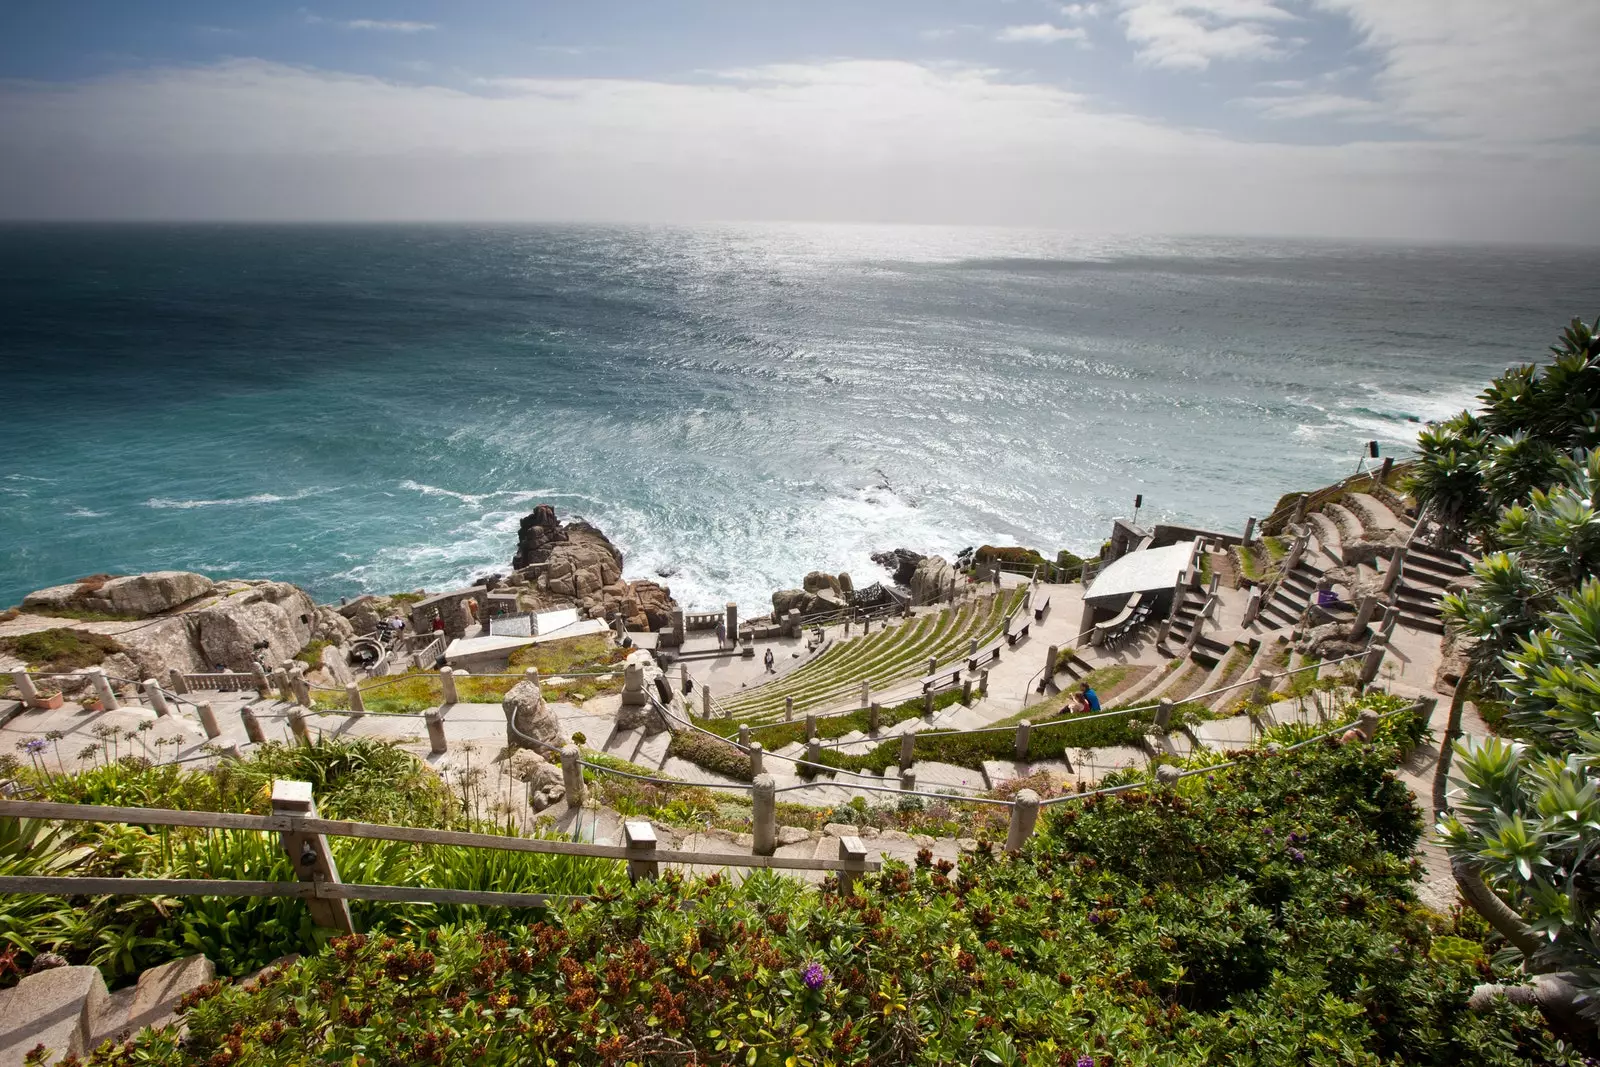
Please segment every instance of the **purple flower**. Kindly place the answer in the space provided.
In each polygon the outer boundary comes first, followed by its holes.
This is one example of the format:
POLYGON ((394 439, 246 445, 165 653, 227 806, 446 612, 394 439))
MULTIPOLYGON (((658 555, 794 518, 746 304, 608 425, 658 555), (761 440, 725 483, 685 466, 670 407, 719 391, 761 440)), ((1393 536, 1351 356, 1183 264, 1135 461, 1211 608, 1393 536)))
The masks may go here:
POLYGON ((807 965, 802 974, 802 981, 811 991, 818 991, 824 986, 828 979, 828 975, 825 969, 817 962, 812 962, 807 965))
POLYGON ((1305 853, 1297 849, 1288 849, 1289 858, 1295 863, 1303 863, 1305 859, 1305 853))
POLYGON ((30 755, 37 755, 43 753, 46 749, 48 745, 47 740, 35 738, 28 741, 23 745, 25 752, 30 755))
POLYGON ((1098 924, 1103 921, 1102 917, 1098 910, 1092 910, 1087 917, 1090 924, 1098 924))
POLYGON ((1094 1059, 1091 1055, 1083 1054, 1077 1060, 1076 1067, 1095 1067, 1094 1059))

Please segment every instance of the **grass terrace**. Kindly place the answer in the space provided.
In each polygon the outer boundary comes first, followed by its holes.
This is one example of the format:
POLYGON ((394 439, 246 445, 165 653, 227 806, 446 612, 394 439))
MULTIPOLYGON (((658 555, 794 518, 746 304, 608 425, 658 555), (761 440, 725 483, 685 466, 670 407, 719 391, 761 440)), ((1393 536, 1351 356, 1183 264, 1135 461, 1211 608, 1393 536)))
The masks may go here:
POLYGON ((981 648, 999 638, 1007 613, 1019 607, 1025 591, 1019 588, 996 596, 975 597, 955 607, 892 624, 888 628, 836 644, 780 679, 721 701, 735 720, 754 723, 782 720, 786 698, 793 698, 795 715, 826 710, 851 701, 864 679, 877 691, 924 674, 930 657, 942 664, 963 658, 975 638, 981 648))

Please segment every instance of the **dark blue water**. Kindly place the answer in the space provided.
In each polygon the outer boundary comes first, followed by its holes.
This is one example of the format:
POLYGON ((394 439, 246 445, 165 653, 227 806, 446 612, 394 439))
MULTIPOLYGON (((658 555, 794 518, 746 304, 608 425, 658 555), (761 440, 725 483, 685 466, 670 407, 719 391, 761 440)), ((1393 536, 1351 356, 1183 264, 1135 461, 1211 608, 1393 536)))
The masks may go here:
POLYGON ((1369 437, 1398 452, 1423 420, 1460 409, 1499 368, 1539 357, 1566 318, 1600 310, 1600 255, 1578 250, 1411 248, 1227 240, 1089 239, 1019 231, 866 227, 580 228, 168 226, 0 228, 0 366, 8 402, 0 461, 0 601, 90 573, 172 567, 297 581, 322 596, 445 585, 510 561, 517 518, 543 500, 602 525, 625 549, 630 576, 670 570, 679 598, 696 607, 734 598, 752 607, 814 567, 875 575, 866 554, 893 545, 948 552, 983 540, 1087 549, 1144 493, 1144 516, 1234 527, 1287 491, 1347 475, 1369 437))

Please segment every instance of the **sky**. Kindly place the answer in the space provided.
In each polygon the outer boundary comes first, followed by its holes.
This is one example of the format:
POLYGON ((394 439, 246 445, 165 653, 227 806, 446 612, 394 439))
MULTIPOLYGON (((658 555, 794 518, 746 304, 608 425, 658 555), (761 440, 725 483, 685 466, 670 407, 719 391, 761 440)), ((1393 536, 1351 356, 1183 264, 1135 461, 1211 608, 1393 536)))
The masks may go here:
POLYGON ((771 220, 1034 226, 1100 233, 1194 233, 1583 244, 1600 237, 1600 0, 731 0, 491 0, 279 3, 274 0, 13 0, 0 6, 0 219, 276 221, 771 220))

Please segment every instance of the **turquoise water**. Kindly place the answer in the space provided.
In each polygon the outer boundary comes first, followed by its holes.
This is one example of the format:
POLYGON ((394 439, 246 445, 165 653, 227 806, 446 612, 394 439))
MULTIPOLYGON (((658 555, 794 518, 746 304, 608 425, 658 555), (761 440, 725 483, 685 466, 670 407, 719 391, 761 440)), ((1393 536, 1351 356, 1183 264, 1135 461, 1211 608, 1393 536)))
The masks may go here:
POLYGON ((518 518, 543 500, 602 525, 625 550, 630 577, 662 572, 686 606, 755 605, 815 567, 877 577, 867 554, 896 545, 946 553, 983 541, 1090 548, 1142 492, 1145 517, 1235 527, 1286 492, 1350 474, 1366 439, 1400 455, 1422 420, 1458 411, 1505 364, 1538 359, 1565 319, 1600 309, 1600 255, 1580 250, 1391 247, 1212 239, 1091 239, 1024 231, 805 226, 675 228, 166 226, 0 228, 0 366, 8 400, 0 467, 0 601, 85 574, 171 567, 297 581, 321 597, 451 584, 509 563, 518 518))

